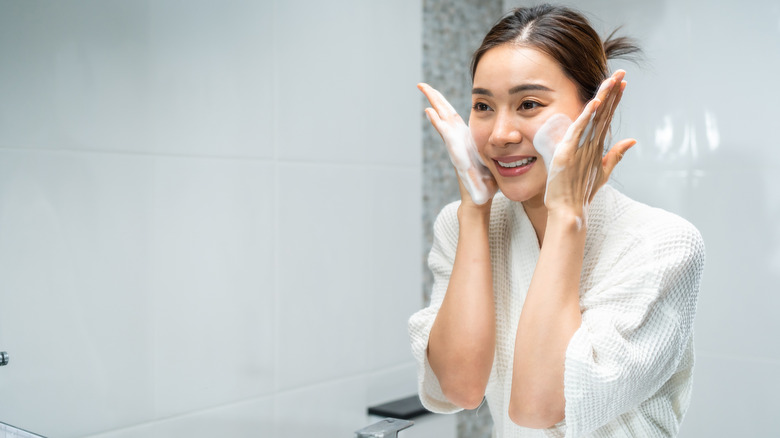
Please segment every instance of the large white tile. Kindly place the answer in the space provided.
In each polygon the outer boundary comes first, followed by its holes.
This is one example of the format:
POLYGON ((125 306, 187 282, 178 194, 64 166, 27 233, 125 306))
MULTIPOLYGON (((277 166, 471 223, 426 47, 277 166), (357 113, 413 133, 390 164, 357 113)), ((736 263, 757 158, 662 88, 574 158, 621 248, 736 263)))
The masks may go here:
POLYGON ((228 156, 273 157, 273 125, 274 121, 273 80, 273 1, 232 0, 216 2, 204 0, 188 1, 163 0, 149 3, 150 78, 149 93, 152 139, 148 147, 151 151, 228 156))
POLYGON ((275 137, 279 157, 299 161, 316 161, 341 162, 347 160, 354 162, 363 160, 371 146, 366 126, 369 105, 368 90, 370 83, 367 74, 369 69, 365 60, 369 48, 368 3, 357 0, 341 0, 326 3, 314 0, 292 2, 276 0, 275 72, 277 76, 276 98, 278 122, 275 126, 275 137))
POLYGON ((372 369, 379 369, 412 360, 407 328, 407 320, 418 309, 422 294, 422 272, 423 262, 421 258, 422 226, 421 177, 419 169, 381 169, 374 171, 370 184, 371 213, 370 224, 372 247, 370 255, 371 269, 370 288, 365 289, 371 295, 369 338, 366 350, 369 354, 368 366, 372 369))
POLYGON ((273 323, 274 318, 273 211, 273 165, 248 161, 198 159, 160 158, 155 160, 154 195, 149 204, 150 228, 149 240, 151 277, 149 287, 153 300, 154 317, 150 324, 154 331, 155 382, 157 415, 166 416, 272 393, 273 387, 273 323))
POLYGON ((719 1, 716 6, 704 0, 689 0, 690 8, 686 18, 689 24, 691 75, 695 80, 688 97, 700 107, 709 111, 717 121, 721 139, 720 152, 724 156, 725 168, 734 155, 746 156, 753 166, 764 163, 780 164, 780 140, 765 136, 765 129, 775 125, 780 111, 772 102, 780 101, 780 87, 776 80, 776 72, 780 67, 780 10, 780 3, 770 0, 751 2, 749 9, 738 1, 719 1), (757 93, 740 93, 732 91, 743 87, 756 87, 757 93))
POLYGON ((419 164, 418 148, 420 143, 419 94, 414 85, 420 80, 420 14, 418 2, 382 5, 354 0, 341 0, 325 3, 314 0, 295 2, 277 1, 277 25, 276 57, 278 117, 276 136, 278 156, 286 160, 323 162, 419 164), (309 29, 310 33, 299 32, 301 28, 309 29))
POLYGON ((242 438, 273 437, 273 398, 268 397, 214 408, 143 424, 123 429, 92 435, 85 438, 167 438, 172 437, 205 438, 219 437, 242 438))
POLYGON ((77 436, 271 392, 273 388, 273 359, 267 352, 273 350, 273 314, 272 213, 265 207, 272 204, 273 175, 269 165, 225 161, 43 151, 2 151, 0 192, 0 295, 0 328, 4 349, 13 355, 13 363, 3 369, 1 408, 4 419, 46 435, 77 436))
POLYGON ((741 436, 773 436, 780 427, 780 419, 776 414, 780 408, 780 404, 776 395, 780 389, 780 380, 776 377, 780 371, 780 363, 774 362, 699 354, 695 368, 694 383, 691 406, 682 426, 679 436, 683 438, 741 436))
POLYGON ((183 3, 171 0, 151 2, 114 2, 80 0, 66 4, 55 2, 27 2, 4 5, 0 23, 0 56, 4 61, 0 74, 0 146, 167 153, 198 155, 273 157, 273 141, 272 3, 235 0, 217 3, 203 1, 183 3))
POLYGON ((151 192, 151 166, 144 160, 131 157, 96 156, 74 153, 22 151, 0 151, 0 303, 0 330, 3 348, 12 355, 11 363, 2 369, 0 408, 3 420, 48 436, 77 436, 92 431, 129 424, 152 415, 154 393, 150 297, 148 286, 148 203, 151 192))
POLYGON ((0 73, 0 146, 41 148, 134 150, 138 145, 146 145, 149 139, 148 46, 148 2, 108 2, 91 0, 72 2, 4 2, 0 22, 0 56, 4 60, 0 73))
POLYGON ((326 437, 353 437, 355 431, 367 426, 367 407, 365 401, 366 384, 364 377, 352 377, 280 393, 275 397, 274 414, 274 438, 326 437))
POLYGON ((366 136, 363 140, 359 153, 353 156, 363 162, 419 166, 422 158, 421 94, 415 85, 422 81, 422 2, 405 0, 398 2, 370 2, 369 19, 372 25, 368 35, 370 45, 364 63, 367 68, 368 83, 362 93, 368 98, 365 113, 366 119, 366 136))
POLYGON ((278 282, 277 332, 278 348, 276 354, 278 374, 277 387, 284 389, 363 372, 366 367, 366 345, 371 327, 371 297, 376 286, 371 281, 371 207, 373 193, 369 190, 371 173, 364 168, 303 164, 279 165, 279 226, 277 234, 278 282))

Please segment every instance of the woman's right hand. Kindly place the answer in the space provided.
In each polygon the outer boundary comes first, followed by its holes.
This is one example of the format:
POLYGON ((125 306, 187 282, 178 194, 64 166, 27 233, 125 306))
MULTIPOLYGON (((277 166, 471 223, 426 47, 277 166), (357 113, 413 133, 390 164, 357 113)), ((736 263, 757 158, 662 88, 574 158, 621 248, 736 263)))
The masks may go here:
POLYGON ((475 142, 468 127, 452 106, 442 94, 425 83, 421 83, 417 85, 433 107, 425 109, 426 115, 445 143, 452 163, 457 171, 461 193, 462 203, 470 203, 478 206, 487 204, 499 190, 494 178, 479 156, 475 142))

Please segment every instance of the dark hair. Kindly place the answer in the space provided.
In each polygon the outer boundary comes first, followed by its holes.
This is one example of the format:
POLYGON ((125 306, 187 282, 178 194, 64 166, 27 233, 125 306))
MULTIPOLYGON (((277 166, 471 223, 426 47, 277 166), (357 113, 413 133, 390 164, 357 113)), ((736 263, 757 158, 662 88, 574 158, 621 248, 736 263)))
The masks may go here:
POLYGON ((615 31, 603 42, 585 17, 577 11, 564 7, 545 4, 537 6, 514 9, 497 22, 486 35, 481 45, 473 55, 471 66, 472 81, 481 57, 490 49, 506 44, 512 44, 536 49, 548 55, 557 61, 565 73, 577 86, 581 101, 586 102, 594 97, 600 85, 609 75, 607 60, 642 53, 633 40, 625 37, 614 37, 615 31))

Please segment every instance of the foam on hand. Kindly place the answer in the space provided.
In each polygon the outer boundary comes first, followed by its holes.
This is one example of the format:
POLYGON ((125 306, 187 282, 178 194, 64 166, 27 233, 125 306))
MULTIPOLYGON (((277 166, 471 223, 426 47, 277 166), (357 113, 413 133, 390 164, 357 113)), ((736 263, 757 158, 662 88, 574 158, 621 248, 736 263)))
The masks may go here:
MULTIPOLYGON (((561 165, 553 166, 553 163, 558 146, 562 141, 569 141, 572 134, 569 130, 573 122, 568 116, 559 113, 550 117, 539 129, 534 136, 532 143, 534 147, 541 156, 547 171, 547 178, 545 190, 545 203, 547 199, 548 188, 551 181, 565 168, 561 165)), ((583 225, 583 218, 577 217, 577 224, 579 230, 583 225)), ((583 146, 580 143, 578 147, 583 146)), ((592 119, 588 123, 592 123, 592 119)))
MULTIPOLYGON (((476 205, 483 205, 495 194, 488 183, 494 178, 478 153, 476 144, 467 125, 462 124, 447 126, 446 132, 439 132, 446 140, 445 142, 451 162, 455 168, 461 181, 476 205)), ((430 121, 430 117, 426 112, 426 115, 430 121)))

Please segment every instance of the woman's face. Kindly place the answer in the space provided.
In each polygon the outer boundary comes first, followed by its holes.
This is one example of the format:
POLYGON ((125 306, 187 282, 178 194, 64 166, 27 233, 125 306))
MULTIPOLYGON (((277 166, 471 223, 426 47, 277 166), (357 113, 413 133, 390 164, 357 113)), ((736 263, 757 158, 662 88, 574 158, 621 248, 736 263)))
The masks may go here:
POLYGON ((484 53, 477 66, 474 77, 472 95, 472 109, 470 114, 469 125, 481 157, 497 181, 500 189, 511 200, 520 202, 531 201, 543 202, 547 175, 544 162, 532 143, 537 130, 554 114, 561 113, 575 121, 586 103, 580 101, 575 83, 568 78, 554 59, 535 49, 506 44, 491 49, 484 53))

